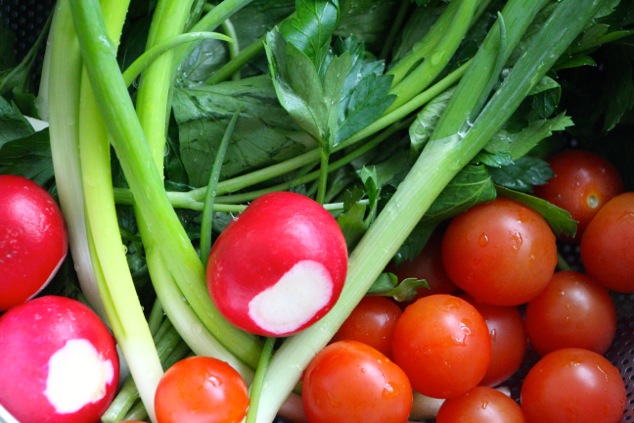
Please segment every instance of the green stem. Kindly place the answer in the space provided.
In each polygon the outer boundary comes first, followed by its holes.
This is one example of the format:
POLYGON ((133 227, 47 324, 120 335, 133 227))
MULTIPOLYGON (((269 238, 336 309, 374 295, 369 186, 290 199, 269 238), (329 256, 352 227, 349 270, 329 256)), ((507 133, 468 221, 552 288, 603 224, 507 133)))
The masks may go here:
POLYGON ((318 184, 317 188, 316 201, 320 204, 324 204, 327 190, 327 186, 329 169, 329 165, 330 153, 323 147, 320 152, 320 163, 318 184))
POLYGON ((230 121, 217 151, 207 187, 202 216, 200 235, 200 254, 201 260, 205 263, 210 254, 212 241, 211 239, 213 214, 216 195, 216 187, 219 179, 220 173, 227 149, 235 128, 239 113, 235 113, 230 121))
MULTIPOLYGON (((119 229, 118 218, 112 190, 110 147, 108 135, 100 115, 90 82, 84 73, 82 81, 79 116, 79 146, 84 188, 86 215, 90 238, 94 246, 93 264, 104 285, 100 290, 113 331, 138 388, 140 396, 151 420, 155 422, 154 403, 154 393, 163 372, 159 357, 138 296, 122 245, 119 229)), ((103 12, 109 18, 107 24, 109 37, 117 43, 123 26, 129 3, 125 1, 102 2, 103 12)))
POLYGON ((79 108, 79 99, 82 63, 77 39, 74 29, 67 1, 59 1, 56 7, 45 57, 45 70, 41 84, 41 93, 39 97, 43 103, 39 105, 41 116, 49 121, 49 133, 52 158, 59 201, 66 220, 69 237, 69 246, 82 292, 89 304, 106 321, 106 313, 98 291, 87 241, 83 187, 79 154, 78 124, 79 108))
POLYGON ((464 37, 467 33, 472 23, 478 4, 478 0, 453 0, 451 3, 459 2, 459 6, 451 20, 448 30, 442 34, 442 38, 437 43, 428 53, 420 64, 410 72, 400 81, 394 84, 390 94, 396 95, 396 99, 392 105, 388 108, 388 112, 393 110, 404 104, 415 95, 423 90, 437 78, 447 65, 460 45, 464 37))
MULTIPOLYGON (((144 131, 146 139, 159 172, 162 173, 164 152, 168 121, 169 103, 174 75, 174 51, 169 50, 155 59, 144 71, 138 88, 136 104, 138 119, 144 131)), ((153 15, 147 42, 146 51, 181 34, 186 23, 194 0, 159 0, 153 15)))
POLYGON ((229 79, 234 75, 238 73, 241 68, 258 54, 264 50, 264 35, 261 38, 242 49, 230 60, 211 75, 204 83, 208 85, 213 85, 229 79))
MULTIPOLYGON (((525 54, 520 58, 467 133, 446 138, 434 139, 427 143, 424 150, 406 177, 350 256, 348 276, 342 295, 332 311, 315 325, 286 340, 278 350, 271 361, 266 382, 267 389, 263 394, 258 411, 258 422, 273 422, 276 412, 298 381, 302 371, 317 352, 324 347, 388 262, 435 199, 458 171, 471 160, 514 112, 524 98, 574 40, 605 1, 589 0, 561 0, 550 17, 531 40, 525 54)), ((469 80, 463 79, 461 83, 469 84, 469 80)))
MULTIPOLYGON (((145 229, 144 246, 149 257, 153 252, 161 256, 168 272, 177 282, 188 303, 209 332, 219 339, 241 359, 248 363, 257 360, 260 348, 257 338, 240 331, 224 319, 213 304, 207 292, 204 269, 199 257, 165 194, 162 179, 129 95, 118 65, 113 47, 108 43, 100 7, 97 0, 71 0, 72 11, 85 64, 104 121, 112 137, 111 142, 118 157, 124 174, 133 194, 145 229)), ((182 303, 180 295, 170 298, 159 298, 167 311, 166 301, 182 303)), ((155 279, 153 274, 153 283, 159 283, 155 279)))
POLYGON ((167 52, 185 44, 203 40, 208 40, 212 39, 221 40, 231 43, 235 41, 232 38, 215 32, 193 32, 174 36, 149 48, 131 64, 128 67, 123 73, 123 75, 126 85, 130 86, 139 75, 161 56, 167 52))
POLYGON ((268 337, 265 341, 258 365, 256 371, 254 379, 250 387, 250 402, 246 418, 246 423, 256 423, 257 411, 259 407, 259 403, 263 390, 265 377, 268 371, 269 365, 273 354, 276 338, 268 337))

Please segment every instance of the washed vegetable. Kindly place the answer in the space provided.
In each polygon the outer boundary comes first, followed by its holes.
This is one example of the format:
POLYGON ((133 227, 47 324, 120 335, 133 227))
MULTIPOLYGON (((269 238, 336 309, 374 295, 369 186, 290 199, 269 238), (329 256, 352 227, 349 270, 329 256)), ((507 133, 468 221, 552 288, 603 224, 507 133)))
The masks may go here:
POLYGON ((406 375, 395 363, 374 348, 360 342, 347 340, 335 342, 321 350, 309 364, 302 379, 302 399, 308 420, 313 423, 332 423, 357 421, 383 423, 402 422, 407 420, 412 406, 412 388, 406 375))
POLYGON ((516 201, 503 198, 499 198, 494 201, 477 206, 454 218, 449 225, 443 237, 442 246, 442 258, 445 269, 454 283, 480 302, 496 305, 513 306, 522 304, 537 296, 546 286, 554 273, 557 262, 557 251, 556 238, 547 222, 539 213, 516 201))
POLYGON ((521 408, 518 403, 507 395, 491 387, 477 386, 468 392, 458 397, 449 399, 443 402, 438 411, 435 421, 438 423, 455 423, 460 422, 483 423, 523 423, 526 421, 521 408))
POLYGON ((414 390, 428 396, 438 398, 448 398, 462 395, 480 383, 486 372, 491 358, 491 342, 486 322, 480 313, 466 300, 448 294, 435 294, 418 300, 406 308, 397 323, 393 337, 393 360, 404 370, 411 382, 414 390))
POLYGON ((401 280, 408 278, 413 278, 424 280, 429 286, 423 287, 418 290, 416 297, 420 297, 435 294, 455 294, 459 289, 449 277, 443 266, 441 255, 441 248, 442 234, 438 231, 432 234, 425 244, 424 248, 414 258, 398 263, 391 262, 387 270, 393 273, 401 280))
POLYGON ((532 348, 542 356, 557 349, 575 347, 588 349, 604 355, 612 344, 617 330, 617 322, 615 305, 608 290, 594 281, 591 277, 583 273, 572 271, 557 272, 544 290, 535 298, 527 303, 525 316, 526 328, 532 348))
POLYGON ((461 296, 474 306, 484 319, 488 328, 491 341, 491 358, 489 366, 479 385, 488 386, 497 386, 506 381, 520 369, 525 360, 528 343, 527 334, 523 315, 519 307, 511 306, 497 306, 476 301, 468 296, 461 296))
POLYGON ((246 384, 238 372, 227 363, 212 357, 196 356, 180 360, 169 368, 161 379, 157 388, 155 399, 155 406, 158 423, 175 423, 184 422, 201 423, 205 422, 224 423, 238 423, 244 419, 249 402, 246 384))
POLYGON ((606 203, 588 225, 581 240, 580 253, 583 264, 587 272, 599 283, 609 289, 620 292, 634 292, 634 282, 631 277, 634 266, 634 252, 630 247, 634 239, 634 193, 628 192, 616 196, 606 203))
POLYGON ((578 242, 588 223, 606 202, 624 190, 624 184, 623 179, 615 166, 602 156, 587 150, 565 150, 550 158, 548 162, 554 174, 553 178, 543 185, 538 185, 533 189, 536 195, 570 212, 572 217, 578 222, 575 238, 578 242))
POLYGON ((626 400, 624 382, 615 366, 600 354, 588 350, 575 348, 565 348, 551 352, 539 360, 529 371, 523 383, 521 391, 521 406, 528 423, 591 423, 615 423, 620 422, 626 400))
POLYGON ((214 244, 207 265, 207 278, 210 295, 221 313, 236 326, 255 334, 273 336, 286 336, 297 332, 319 320, 332 307, 339 297, 345 280, 347 268, 347 249, 345 239, 335 219, 319 204, 306 196, 289 192, 280 192, 263 195, 251 203, 222 233, 214 244))
POLYGON ((0 311, 6 310, 13 306, 23 303, 46 287, 57 272, 66 256, 68 248, 68 239, 63 215, 53 197, 38 184, 24 177, 15 175, 0 175, 0 275, 0 311))
POLYGON ((353 340, 364 343, 373 347, 389 358, 392 356, 392 340, 395 327, 398 320, 402 313, 401 309, 393 299, 383 296, 366 296, 359 303, 340 327, 336 334, 332 337, 332 342, 343 340, 353 340))
POLYGON ((79 301, 64 297, 47 295, 37 298, 12 308, 0 317, 0 373, 6 383, 0 384, 0 401, 18 421, 27 422, 80 423, 97 422, 115 396, 119 380, 119 360, 114 339, 103 321, 87 306, 79 301))
MULTIPOLYGON (((208 3, 201 0, 59 0, 53 19, 39 96, 27 110, 50 122, 50 132, 26 131, 16 106, 34 99, 14 84, 15 74, 1 81, 0 91, 12 101, 0 106, 10 130, 0 142, 0 170, 17 169, 45 180, 57 192, 70 229, 73 260, 62 286, 66 295, 84 297, 109 324, 132 373, 103 421, 156 420, 153 398, 164 368, 185 355, 220 358, 238 371, 250 389, 246 423, 269 423, 303 400, 301 377, 312 359, 327 346, 352 311, 369 294, 410 298, 426 277, 394 275, 386 264, 410 262, 454 216, 505 196, 542 215, 555 236, 572 236, 577 226, 567 211, 531 194, 533 187, 547 182, 553 175, 545 154, 560 148, 559 136, 618 150, 626 143, 597 145, 617 124, 628 122, 631 102, 630 44, 618 42, 631 34, 631 4, 615 0, 404 1, 232 0, 208 3), (350 253, 345 283, 335 304, 313 323, 287 335, 262 338, 233 325, 212 299, 205 275, 209 252, 241 221, 243 212, 271 192, 293 192, 315 201, 335 218, 350 253), (570 94, 594 95, 596 85, 575 80, 582 74, 605 71, 598 85, 606 90, 598 100, 570 101, 570 94), (49 144, 54 166, 46 171, 49 144), (579 105, 592 105, 592 113, 580 113, 579 105), (618 54, 604 54, 603 47, 618 49, 618 54)), ((277 317, 297 303, 273 301, 277 317)), ((253 259, 238 260, 240 273, 248 271, 253 259)), ((319 312, 301 309, 303 318, 319 312)), ((615 154, 627 164, 628 154, 615 154)))

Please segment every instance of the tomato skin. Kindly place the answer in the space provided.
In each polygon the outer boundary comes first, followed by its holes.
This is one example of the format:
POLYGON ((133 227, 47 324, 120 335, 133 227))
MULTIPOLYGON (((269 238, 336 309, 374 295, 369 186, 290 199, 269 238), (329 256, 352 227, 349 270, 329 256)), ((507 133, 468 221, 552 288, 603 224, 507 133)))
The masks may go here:
POLYGON ((350 422, 383 423, 402 423, 407 421, 412 405, 412 389, 406 375, 396 364, 372 347, 356 341, 338 341, 327 346, 313 358, 304 372, 302 388, 302 400, 307 417, 311 423, 346 423, 350 422))
POLYGON ((406 308, 397 323, 393 339, 393 356, 395 361, 407 374, 414 389, 424 395, 435 398, 448 398, 462 395, 475 386, 481 381, 489 366, 491 355, 491 342, 488 329, 484 319, 474 306, 459 297, 445 294, 435 294, 417 300, 406 308))
POLYGON ((541 356, 560 348, 573 347, 586 348, 603 355, 609 348, 615 337, 617 326, 616 312, 614 303, 608 291, 587 275, 579 272, 570 271, 556 272, 551 281, 543 292, 527 304, 525 318, 526 326, 532 348, 541 356))
POLYGON ((211 357, 201 356, 193 356, 180 360, 167 370, 159 382, 155 396, 155 406, 158 423, 178 423, 182 422, 195 423, 238 423, 245 417, 249 402, 246 384, 238 372, 226 362, 211 357))
POLYGON ((626 399, 625 385, 618 369, 603 356, 592 351, 578 348, 564 348, 552 352, 541 358, 528 372, 522 386, 520 395, 521 407, 529 423, 618 423, 623 413, 626 399))
POLYGON ((382 296, 366 296, 359 303, 340 327, 336 334, 333 337, 331 342, 343 340, 354 340, 362 342, 375 348, 387 357, 391 357, 393 331, 402 312, 401 308, 392 299, 382 296))
POLYGON ((482 386, 478 386, 461 396, 445 400, 441 406, 436 417, 435 423, 523 423, 526 421, 522 411, 518 403, 508 396, 494 388, 482 386))
POLYGON ((634 250, 632 246, 634 242, 634 192, 626 192, 613 198, 605 204, 589 224, 581 239, 580 254, 582 262, 588 274, 593 277, 596 281, 607 288, 618 292, 629 293, 634 292, 634 250))
POLYGON ((521 366, 526 355, 528 341, 524 319, 519 308, 514 306, 497 306, 478 302, 468 296, 462 296, 473 305, 484 318, 489 331, 492 346, 490 363, 486 373, 479 385, 494 387, 509 379, 521 366))
POLYGON ((442 256, 444 267, 453 282, 480 302, 497 305, 510 306, 523 304, 533 298, 546 286, 553 274, 557 263, 557 251, 556 238, 545 219, 535 211, 514 200, 499 198, 493 201, 478 205, 455 217, 449 224, 442 241, 442 256))
POLYGON ((579 240, 587 225, 605 203, 614 196, 623 192, 624 184, 621 176, 618 171, 609 161, 597 154, 586 150, 565 150, 556 154, 549 159, 549 163, 555 175, 545 185, 535 186, 534 194, 568 211, 574 219, 578 221, 577 232, 574 240, 579 240))

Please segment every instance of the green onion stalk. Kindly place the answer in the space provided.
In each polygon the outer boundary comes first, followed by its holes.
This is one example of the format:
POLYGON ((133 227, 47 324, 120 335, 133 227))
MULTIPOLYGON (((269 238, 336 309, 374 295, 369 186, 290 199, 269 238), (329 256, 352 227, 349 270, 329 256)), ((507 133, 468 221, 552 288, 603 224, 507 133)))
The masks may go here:
MULTIPOLYGON (((88 246, 93 273, 105 314, 134 378, 141 381, 137 386, 141 397, 150 417, 154 419, 153 397, 163 370, 135 288, 120 237, 111 180, 111 165, 109 153, 109 141, 90 86, 82 69, 77 50, 68 46, 76 46, 69 2, 60 1, 56 10, 50 54, 49 83, 49 122, 51 129, 51 147, 54 155, 58 160, 54 161, 58 187, 65 187, 67 182, 77 184, 75 193, 66 191, 66 195, 80 194, 83 204, 75 205, 85 211, 85 220, 71 224, 85 224, 85 240, 81 243, 88 246), (68 155, 74 166, 75 174, 66 174, 64 155, 68 155)), ((105 30, 111 40, 118 40, 128 7, 126 0, 104 4, 104 10, 111 17, 105 30)), ((70 205, 62 203, 67 211, 70 205)))
MULTIPOLYGON (((462 77, 456 91, 477 87, 479 91, 462 106, 456 95, 454 105, 446 111, 444 128, 439 127, 436 134, 426 145, 412 169, 350 256, 348 277, 341 298, 329 314, 313 326, 285 341, 272 358, 264 381, 258 409, 258 422, 271 422, 282 403, 298 382, 302 371, 317 352, 324 347, 354 307, 361 299, 435 199, 461 168, 468 164, 519 106, 522 101, 585 27, 605 1, 595 0, 561 0, 557 5, 550 17, 531 40, 526 50, 510 71, 499 88, 473 120, 478 102, 491 87, 489 83, 491 69, 498 69, 500 57, 496 48, 481 49, 473 60, 478 66, 473 66, 469 77, 462 77), (471 85, 481 79, 479 72, 484 72, 486 84, 471 85), (446 130, 451 135, 438 137, 446 130)), ((524 23, 518 27, 506 26, 505 41, 500 36, 503 32, 498 21, 491 32, 490 46, 503 42, 506 58, 514 46, 512 40, 521 38, 522 31, 517 37, 510 33, 527 28, 542 3, 529 0, 510 0, 502 14, 508 23, 511 13, 524 23)))

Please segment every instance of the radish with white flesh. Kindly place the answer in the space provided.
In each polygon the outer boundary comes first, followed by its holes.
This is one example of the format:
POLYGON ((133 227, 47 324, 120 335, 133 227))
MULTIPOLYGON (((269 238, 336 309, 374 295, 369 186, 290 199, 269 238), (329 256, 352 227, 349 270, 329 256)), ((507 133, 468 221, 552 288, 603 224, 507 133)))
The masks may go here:
POLYGON ((276 192, 263 195, 255 200, 225 228, 214 244, 209 257, 207 269, 207 282, 211 297, 219 310, 230 322, 248 332, 265 336, 286 336, 297 332, 316 322, 330 310, 340 295, 346 276, 348 260, 346 242, 341 230, 333 216, 318 203, 306 196, 290 192, 276 192))
POLYGON ((119 361, 113 337, 104 323, 89 307, 79 301, 65 297, 48 295, 36 298, 10 309, 0 317, 0 375, 3 381, 0 385, 0 402, 19 422, 58 423, 86 423, 97 422, 114 398, 119 380, 119 361))
POLYGON ((48 192, 36 183, 24 177, 13 175, 0 175, 0 276, 0 311, 25 302, 43 289, 54 276, 66 256, 68 247, 67 234, 62 214, 56 202, 48 192))

